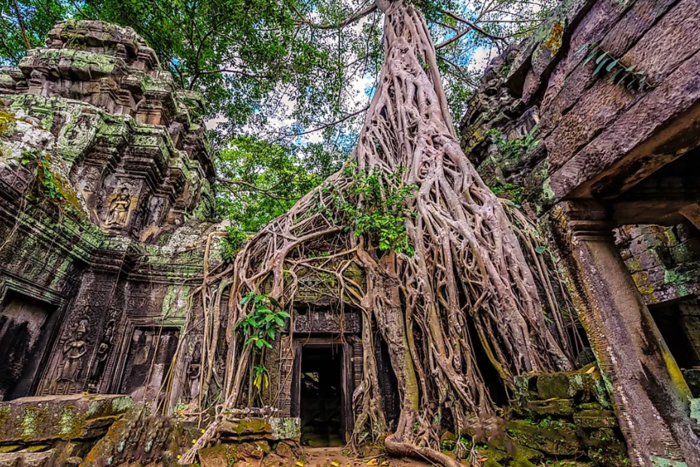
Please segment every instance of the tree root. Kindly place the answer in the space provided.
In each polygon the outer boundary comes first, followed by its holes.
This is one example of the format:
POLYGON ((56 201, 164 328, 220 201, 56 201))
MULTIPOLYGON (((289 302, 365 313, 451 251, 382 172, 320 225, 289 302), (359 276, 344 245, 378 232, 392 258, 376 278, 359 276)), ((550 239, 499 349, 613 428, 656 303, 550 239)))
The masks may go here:
MULTIPOLYGON (((334 277, 338 288, 326 290, 341 308, 347 303, 362 310, 363 375, 353 397, 356 420, 353 439, 380 439, 388 429, 382 412, 372 334, 376 328, 387 346, 392 370, 397 378, 401 407, 398 429, 386 439, 387 450, 391 455, 418 457, 450 467, 460 464, 439 452, 439 431, 448 423, 457 432, 467 416, 491 415, 495 409, 476 357, 479 344, 507 388, 513 388, 514 376, 529 371, 572 370, 574 355, 546 268, 535 254, 536 266, 531 270, 522 248, 534 251, 531 232, 517 235, 500 201, 483 182, 460 148, 439 76, 434 46, 423 18, 412 4, 399 0, 378 0, 377 4, 385 14, 384 35, 385 61, 357 146, 347 166, 304 197, 285 214, 271 222, 246 244, 234 261, 227 334, 228 350, 224 398, 231 407, 240 404, 253 353, 245 338, 237 336, 230 328, 252 311, 252 304, 238 305, 249 291, 271 294, 294 318, 293 310, 301 276, 334 277), (361 210, 366 200, 351 191, 355 179, 347 173, 350 169, 379 175, 383 187, 395 187, 400 172, 400 184, 417 187, 408 209, 415 215, 405 218, 405 228, 416 254, 380 251, 371 235, 356 237, 348 228, 347 202, 361 210), (360 267, 365 281, 356 281, 345 273, 351 264, 360 267), (545 320, 545 312, 554 319, 551 328, 545 320)), ((522 224, 527 220, 510 216, 522 224)))
POLYGON ((433 463, 439 464, 445 467, 461 467, 460 463, 454 459, 434 449, 427 447, 420 447, 413 444, 398 441, 394 439, 394 435, 390 435, 385 440, 385 445, 386 451, 390 456, 397 457, 409 457, 423 460, 427 460, 433 463))

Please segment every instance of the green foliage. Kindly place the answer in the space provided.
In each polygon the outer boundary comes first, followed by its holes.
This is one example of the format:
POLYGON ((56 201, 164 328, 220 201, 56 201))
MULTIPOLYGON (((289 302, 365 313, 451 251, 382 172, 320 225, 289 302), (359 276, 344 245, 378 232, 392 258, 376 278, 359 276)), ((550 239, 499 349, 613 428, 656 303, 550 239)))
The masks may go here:
POLYGON ((350 188, 351 201, 340 201, 340 208, 347 214, 346 223, 353 231, 356 236, 366 236, 377 241, 379 251, 387 251, 392 250, 412 256, 415 251, 408 236, 405 221, 412 214, 409 208, 408 201, 413 198, 417 187, 405 184, 402 179, 404 168, 388 175, 377 168, 366 174, 349 166, 346 170, 348 174, 352 173, 353 181, 350 188))
POLYGON ((45 36, 55 23, 71 16, 76 13, 77 9, 70 1, 24 0, 15 2, 15 0, 0 0, 0 47, 0 65, 7 64, 17 64, 26 53, 25 35, 31 49, 44 45, 45 36))
POLYGON ((595 69, 593 74, 596 75, 602 72, 609 73, 610 77, 609 81, 627 89, 633 89, 642 90, 649 87, 653 87, 647 79, 646 72, 639 70, 635 70, 636 66, 634 65, 627 67, 622 64, 619 59, 612 56, 609 52, 602 49, 598 43, 586 43, 577 49, 576 52, 589 51, 590 53, 583 63, 585 65, 594 60, 595 69))
POLYGON ((222 259, 228 264, 233 263, 238 252, 241 248, 248 236, 244 231, 236 227, 227 227, 227 236, 222 239, 221 244, 222 249, 221 252, 222 259))
POLYGON ((60 185, 55 177, 50 170, 50 156, 39 149, 30 149, 22 152, 22 157, 21 164, 24 166, 36 166, 38 185, 40 194, 47 199, 59 201, 65 197, 61 192, 60 185))
POLYGON ((492 136, 497 146, 503 160, 519 159, 522 155, 526 154, 536 148, 540 140, 537 138, 538 132, 538 127, 534 126, 525 136, 511 140, 505 140, 500 132, 492 128, 485 133, 485 136, 492 136))
POLYGON ((507 199, 513 202, 517 205, 522 205, 522 197, 524 193, 524 188, 510 183, 506 183, 505 185, 490 187, 491 191, 498 197, 507 199))
POLYGON ((275 340, 278 329, 283 327, 285 323, 285 319, 291 317, 288 313, 280 309, 279 303, 274 298, 267 295, 259 295, 251 291, 241 300, 240 305, 245 305, 252 300, 254 308, 252 312, 234 326, 234 330, 242 332, 247 338, 245 345, 253 344, 257 349, 272 348, 271 342, 275 340))
POLYGON ((255 232, 270 221, 288 210, 299 199, 337 170, 342 162, 336 155, 328 152, 320 145, 308 145, 303 151, 287 145, 269 142, 248 136, 232 138, 227 148, 222 150, 216 162, 221 181, 217 186, 219 212, 222 217, 227 217, 236 228, 248 232, 255 232))

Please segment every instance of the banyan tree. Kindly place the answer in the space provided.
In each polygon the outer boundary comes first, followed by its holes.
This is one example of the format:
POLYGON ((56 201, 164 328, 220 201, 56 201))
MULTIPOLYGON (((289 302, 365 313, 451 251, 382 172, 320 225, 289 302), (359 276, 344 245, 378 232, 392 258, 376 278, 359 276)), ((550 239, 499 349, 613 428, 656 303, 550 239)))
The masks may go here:
MULTIPOLYGON (((230 268, 206 278, 202 291, 206 311, 221 299, 222 286, 230 291, 228 318, 212 314, 206 322, 203 361, 212 365, 218 335, 225 332, 228 349, 218 412, 249 404, 253 368, 260 357, 258 348, 240 324, 255 310, 255 302, 245 297, 264 294, 293 320, 300 272, 334 279, 339 302, 361 310, 362 378, 352 397, 354 415, 353 442, 384 437, 389 454, 422 457, 448 467, 458 463, 439 452, 439 429, 443 425, 458 433, 475 420, 493 417, 496 413, 491 386, 484 379, 485 364, 497 374, 507 391, 513 390, 514 376, 531 371, 549 372, 573 369, 576 350, 571 338, 569 316, 557 303, 561 292, 543 258, 535 252, 537 233, 525 217, 501 201, 483 182, 460 147, 437 66, 435 48, 420 10, 406 0, 379 0, 366 11, 378 8, 384 13, 384 64, 355 148, 345 166, 246 242, 230 268), (382 412, 373 340, 378 336, 386 343, 400 398, 400 415, 396 426, 389 426, 382 412), (477 359, 475 348, 481 348, 488 358, 477 359), (362 280, 347 272, 360 269, 362 280), (228 322, 226 329, 217 329, 221 321, 228 322)), ((188 462, 216 429, 216 419, 182 462, 188 462)))

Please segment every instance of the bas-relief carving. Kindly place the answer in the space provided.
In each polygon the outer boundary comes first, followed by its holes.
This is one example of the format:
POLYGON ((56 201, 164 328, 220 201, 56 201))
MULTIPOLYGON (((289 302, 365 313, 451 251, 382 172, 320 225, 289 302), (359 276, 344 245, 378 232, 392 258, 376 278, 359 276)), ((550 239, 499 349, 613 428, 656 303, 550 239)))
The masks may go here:
POLYGON ((88 342, 85 338, 89 324, 88 318, 83 317, 79 321, 76 327, 66 340, 62 348, 63 359, 57 369, 57 375, 48 391, 53 394, 70 394, 80 390, 79 383, 84 362, 84 358, 88 350, 88 342))
POLYGON ((201 360, 202 356, 201 351, 201 342, 197 341, 194 346, 186 371, 186 378, 183 395, 184 402, 190 402, 197 399, 199 395, 199 387, 201 371, 201 360))
POLYGON ((296 312, 294 319, 294 333, 340 333, 341 331, 347 333, 359 333, 361 330, 361 316, 356 310, 346 310, 343 314, 339 311, 325 310, 322 311, 310 309, 303 314, 296 312))
POLYGON ((104 225, 109 228, 122 228, 127 225, 128 217, 133 206, 132 196, 129 192, 129 189, 125 187, 121 187, 113 194, 107 198, 106 207, 106 213, 104 217, 104 225))
POLYGON ((98 386, 105 369, 109 355, 109 352, 112 346, 115 320, 111 319, 107 325, 105 333, 97 350, 96 355, 91 367, 88 379, 88 392, 97 392, 98 386))

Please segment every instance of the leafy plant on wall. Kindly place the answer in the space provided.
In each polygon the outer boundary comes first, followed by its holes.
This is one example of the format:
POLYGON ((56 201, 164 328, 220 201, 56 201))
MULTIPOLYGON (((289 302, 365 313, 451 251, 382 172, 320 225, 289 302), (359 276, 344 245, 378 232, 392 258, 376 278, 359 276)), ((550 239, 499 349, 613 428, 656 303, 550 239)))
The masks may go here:
POLYGON ((593 74, 597 75, 600 73, 610 73, 610 77, 609 81, 618 85, 626 87, 626 89, 633 89, 642 90, 646 88, 653 87, 644 71, 636 69, 636 65, 632 65, 628 67, 621 63, 620 59, 615 57, 608 51, 602 49, 598 43, 586 43, 577 49, 576 54, 585 51, 590 51, 588 56, 583 63, 583 66, 594 60, 596 66, 593 74))

